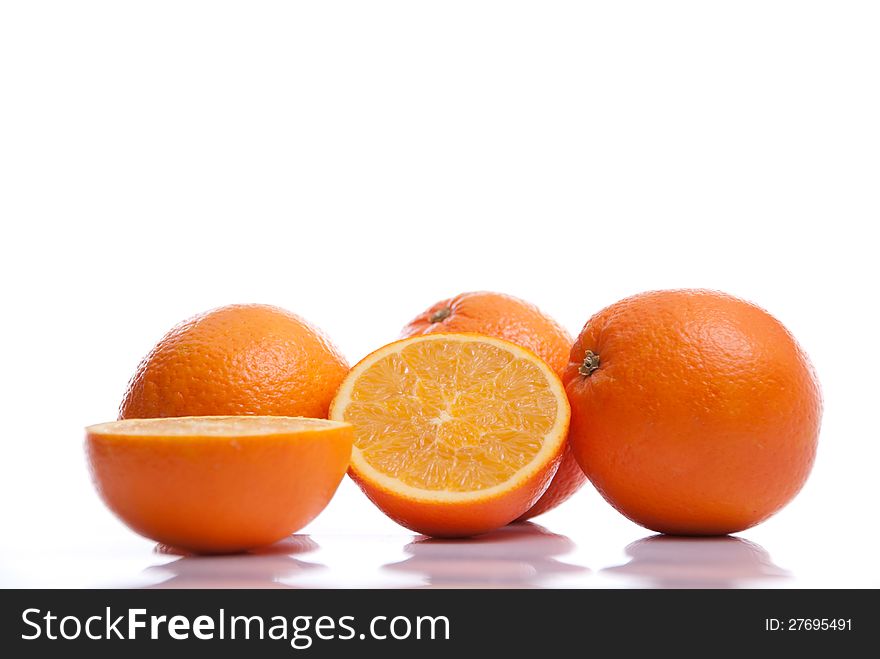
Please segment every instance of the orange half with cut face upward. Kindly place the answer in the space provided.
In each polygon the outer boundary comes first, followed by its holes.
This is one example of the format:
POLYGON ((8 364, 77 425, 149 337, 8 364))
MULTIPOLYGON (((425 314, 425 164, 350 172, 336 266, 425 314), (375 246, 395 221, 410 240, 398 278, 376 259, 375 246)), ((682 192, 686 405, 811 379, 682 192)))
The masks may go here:
POLYGON ((178 417, 126 420, 95 425, 86 429, 86 454, 96 487, 107 506, 133 530, 160 543, 201 553, 222 553, 242 551, 271 544, 302 528, 323 510, 332 497, 348 467, 352 441, 352 426, 327 420, 296 417, 230 416, 222 417, 178 417))

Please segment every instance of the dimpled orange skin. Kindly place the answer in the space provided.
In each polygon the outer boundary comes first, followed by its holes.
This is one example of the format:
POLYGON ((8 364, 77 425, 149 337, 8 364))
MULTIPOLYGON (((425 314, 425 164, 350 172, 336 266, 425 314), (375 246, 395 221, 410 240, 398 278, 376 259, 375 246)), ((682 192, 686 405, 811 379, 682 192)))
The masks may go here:
POLYGON ((659 532, 686 535, 719 535, 744 530, 768 518, 791 500, 804 484, 814 461, 822 410, 820 388, 807 357, 784 326, 759 307, 722 293, 702 290, 677 290, 646 293, 622 300, 591 317, 576 342, 563 378, 572 407, 570 439, 576 457, 593 484, 614 507, 636 523, 659 532), (592 370, 584 363, 588 350, 598 356, 598 367, 592 370))
POLYGON ((141 362, 120 407, 119 419, 211 415, 260 415, 326 418, 331 400, 349 367, 342 355, 318 329, 297 315, 274 306, 250 304, 222 307, 194 317, 173 328, 141 362))
POLYGON ((328 504, 347 470, 354 435, 350 425, 315 432, 285 433, 254 437, 170 437, 86 432, 86 453, 92 476, 100 495, 111 510, 135 532, 166 545, 201 553, 225 553, 242 551, 274 543, 306 525, 328 504))
MULTIPOLYGON (((469 292, 437 303, 411 321, 402 331, 402 338, 439 332, 472 332, 506 340, 528 349, 538 355, 561 377, 567 365, 572 342, 570 334, 554 320, 526 301, 507 295, 491 292, 469 292)), ((560 465, 546 492, 516 521, 524 521, 551 510, 571 497, 587 480, 567 443, 560 465)))
POLYGON ((415 505, 408 499, 387 491, 374 483, 366 485, 356 472, 350 468, 349 474, 371 501, 395 522, 418 533, 431 537, 464 538, 485 533, 506 525, 543 492, 558 458, 548 468, 532 476, 521 486, 492 498, 476 502, 446 503, 422 501, 415 505))

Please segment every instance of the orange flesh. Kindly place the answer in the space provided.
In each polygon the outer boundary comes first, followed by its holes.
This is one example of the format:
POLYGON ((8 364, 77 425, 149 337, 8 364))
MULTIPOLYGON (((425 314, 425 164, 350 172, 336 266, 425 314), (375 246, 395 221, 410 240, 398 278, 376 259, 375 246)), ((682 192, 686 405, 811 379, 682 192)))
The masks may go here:
POLYGON ((415 488, 434 491, 465 492, 489 488, 506 482, 536 457, 558 416, 558 402, 547 382, 547 375, 532 362, 496 346, 482 342, 428 341, 414 343, 375 362, 359 377, 342 418, 355 426, 355 445, 364 460, 375 470, 415 488))

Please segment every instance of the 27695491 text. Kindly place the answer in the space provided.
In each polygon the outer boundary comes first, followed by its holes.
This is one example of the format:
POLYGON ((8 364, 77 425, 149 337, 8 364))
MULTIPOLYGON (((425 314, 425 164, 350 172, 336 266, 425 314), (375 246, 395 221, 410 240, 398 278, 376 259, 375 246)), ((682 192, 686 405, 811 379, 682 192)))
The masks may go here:
POLYGON ((848 618, 765 618, 765 631, 852 631, 852 619, 848 618))

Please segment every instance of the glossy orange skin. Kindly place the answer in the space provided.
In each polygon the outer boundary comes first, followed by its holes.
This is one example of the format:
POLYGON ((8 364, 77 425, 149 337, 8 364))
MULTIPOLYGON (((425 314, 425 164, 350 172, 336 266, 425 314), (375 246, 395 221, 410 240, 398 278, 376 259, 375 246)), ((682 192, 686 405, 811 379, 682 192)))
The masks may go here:
POLYGON ((326 418, 331 400, 348 370, 348 364, 341 354, 319 330, 297 315, 274 306, 251 304, 225 306, 194 317, 173 328, 142 361, 130 383, 120 408, 119 419, 215 415, 260 415, 326 418))
POLYGON ((586 324, 572 350, 563 379, 572 407, 570 441, 577 459, 599 492, 619 511, 638 524, 662 533, 688 535, 722 535, 746 529, 770 517, 796 495, 810 473, 816 450, 822 411, 820 387, 806 355, 783 325, 761 308, 725 294, 702 290, 654 291, 622 300, 594 315, 586 324), (599 356, 599 367, 587 377, 579 372, 588 350, 599 356))
MULTIPOLYGON (((405 337, 441 332, 464 332, 481 334, 509 341, 530 350, 539 356, 561 377, 567 366, 572 340, 568 332, 554 320, 526 301, 507 295, 491 292, 470 292, 439 302, 420 314, 403 329, 401 336, 405 337), (445 316, 437 321, 438 314, 445 316)), ((524 521, 548 511, 571 497, 584 483, 586 479, 567 443, 559 469, 544 494, 522 515, 515 521, 524 521)))
POLYGON ((396 493, 389 492, 377 484, 365 482, 353 468, 348 473, 371 501, 395 522, 418 533, 433 537, 461 538, 474 536, 492 531, 509 523, 515 518, 544 492, 559 460, 558 456, 545 468, 528 479, 525 483, 496 496, 475 502, 442 502, 421 501, 415 502, 396 493))
POLYGON ((323 510, 334 494, 347 469, 353 441, 353 429, 349 426, 318 431, 291 432, 251 437, 165 437, 161 436, 86 434, 86 454, 93 480, 104 503, 132 530, 159 543, 199 553, 232 553, 269 545, 302 528, 323 510))
POLYGON ((522 515, 514 521, 523 522, 555 508, 575 494, 583 485, 586 481, 586 477, 575 456, 568 441, 564 448, 559 467, 544 494, 522 515))

